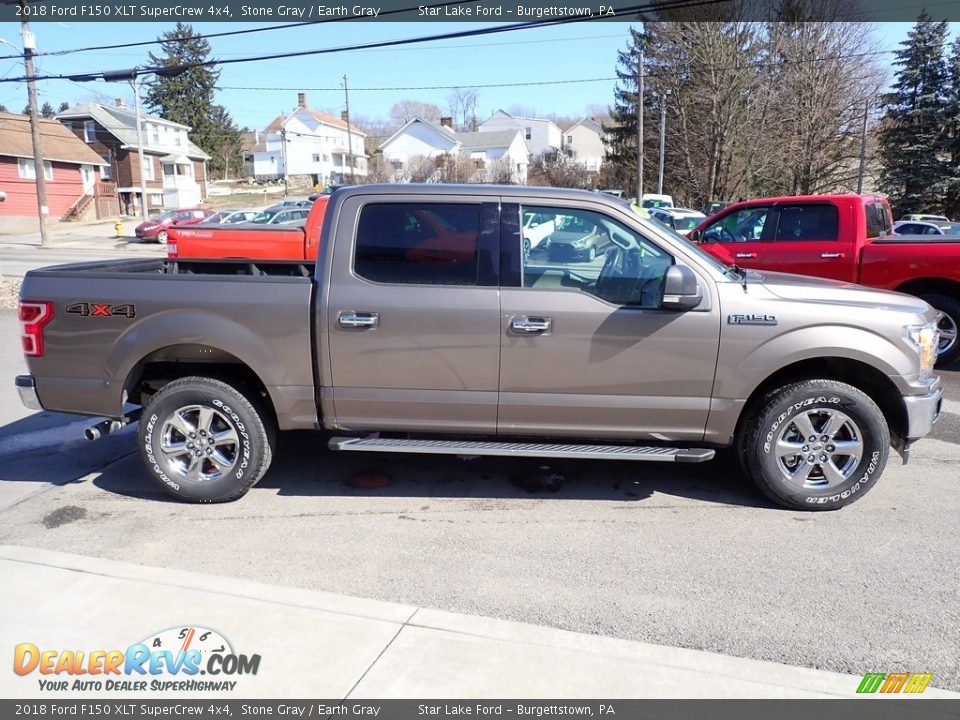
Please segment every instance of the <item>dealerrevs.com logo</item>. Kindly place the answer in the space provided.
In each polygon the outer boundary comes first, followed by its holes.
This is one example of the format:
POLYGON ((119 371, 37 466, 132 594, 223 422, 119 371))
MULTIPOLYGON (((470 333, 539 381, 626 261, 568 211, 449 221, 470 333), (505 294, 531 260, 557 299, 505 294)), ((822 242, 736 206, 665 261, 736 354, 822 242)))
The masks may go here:
POLYGON ((233 691, 238 682, 234 677, 257 674, 261 658, 259 654, 237 654, 227 639, 215 630, 197 626, 167 628, 121 650, 70 650, 43 649, 32 643, 18 643, 14 649, 13 671, 20 676, 38 675, 39 689, 46 691, 212 691, 233 691))

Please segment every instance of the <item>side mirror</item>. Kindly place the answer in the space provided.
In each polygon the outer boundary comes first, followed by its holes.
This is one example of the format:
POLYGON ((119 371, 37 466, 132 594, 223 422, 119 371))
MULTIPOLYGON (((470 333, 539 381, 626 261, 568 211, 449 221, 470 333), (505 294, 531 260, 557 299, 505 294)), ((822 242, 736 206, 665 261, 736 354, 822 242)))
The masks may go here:
POLYGON ((700 229, 696 229, 692 231, 688 237, 690 241, 697 244, 702 243, 703 233, 700 229))
POLYGON ((664 281, 664 292, 661 306, 666 309, 687 310, 697 307, 703 299, 703 292, 696 274, 689 268, 684 266, 672 265, 667 270, 664 281))

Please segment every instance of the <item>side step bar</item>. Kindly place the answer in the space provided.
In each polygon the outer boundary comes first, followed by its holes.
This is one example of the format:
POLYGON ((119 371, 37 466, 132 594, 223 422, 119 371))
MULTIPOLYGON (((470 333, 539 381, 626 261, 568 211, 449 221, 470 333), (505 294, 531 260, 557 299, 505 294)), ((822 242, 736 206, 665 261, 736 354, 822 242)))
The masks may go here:
POLYGON ((711 460, 716 452, 712 449, 597 445, 446 440, 391 439, 344 437, 334 437, 329 442, 329 449, 339 451, 354 451, 492 456, 624 460, 697 463, 711 460))

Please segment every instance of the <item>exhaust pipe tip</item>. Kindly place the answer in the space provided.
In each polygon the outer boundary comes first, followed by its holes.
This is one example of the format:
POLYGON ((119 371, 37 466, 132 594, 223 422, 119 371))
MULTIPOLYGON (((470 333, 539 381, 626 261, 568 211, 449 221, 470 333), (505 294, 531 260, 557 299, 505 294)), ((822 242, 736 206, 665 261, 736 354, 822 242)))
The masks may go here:
POLYGON ((88 442, 94 442, 102 437, 102 435, 98 427, 95 426, 84 429, 84 436, 88 442))

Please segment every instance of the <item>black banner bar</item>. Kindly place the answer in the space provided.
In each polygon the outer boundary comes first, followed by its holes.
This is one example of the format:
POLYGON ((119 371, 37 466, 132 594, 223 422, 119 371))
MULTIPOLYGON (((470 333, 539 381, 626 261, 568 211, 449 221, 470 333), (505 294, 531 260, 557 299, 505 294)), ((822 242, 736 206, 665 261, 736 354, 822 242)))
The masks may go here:
MULTIPOLYGON (((471 0, 464 2, 393 0, 363 0, 347 2, 332 0, 94 0, 29 0, 21 7, 19 0, 0 0, 0 21, 20 21, 25 13, 32 22, 178 22, 201 23, 260 22, 271 23, 341 21, 416 22, 477 22, 506 23, 553 20, 564 17, 576 16, 598 21, 675 20, 763 21, 776 19, 777 8, 788 7, 793 12, 816 12, 817 3, 811 0, 783 4, 760 0, 536 0, 471 0)), ((917 20, 921 7, 896 0, 863 0, 838 7, 827 19, 876 22, 917 20)), ((927 7, 934 19, 960 20, 960 3, 935 3, 927 7)))

